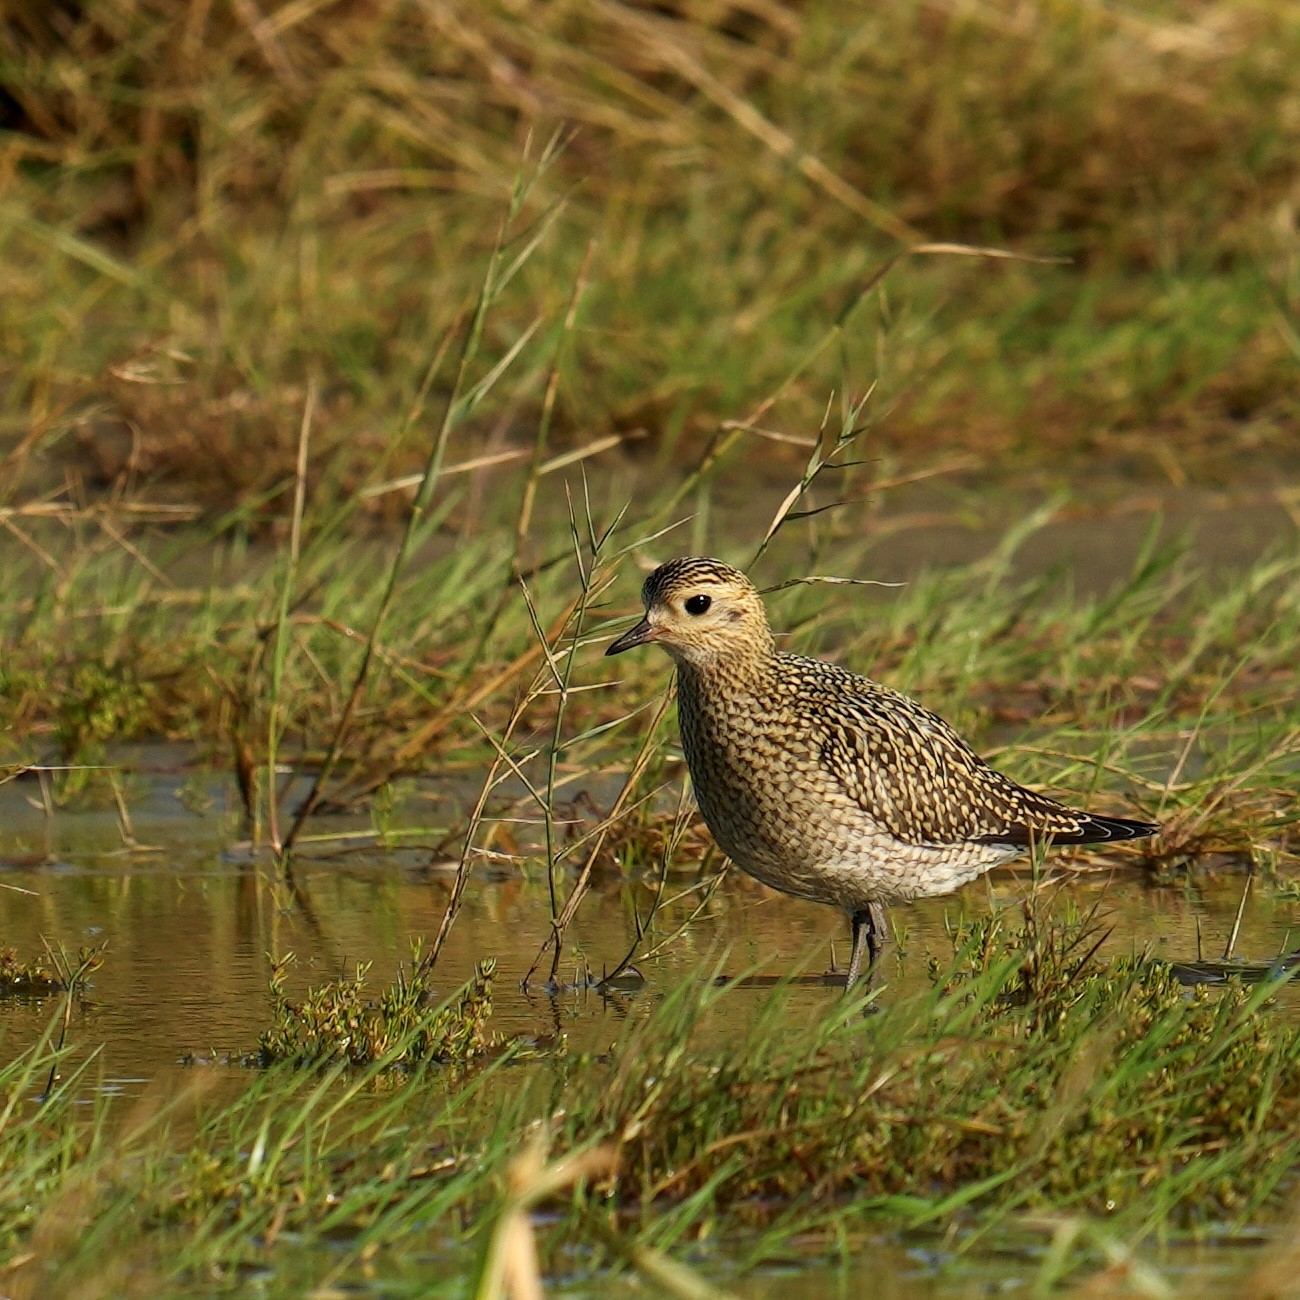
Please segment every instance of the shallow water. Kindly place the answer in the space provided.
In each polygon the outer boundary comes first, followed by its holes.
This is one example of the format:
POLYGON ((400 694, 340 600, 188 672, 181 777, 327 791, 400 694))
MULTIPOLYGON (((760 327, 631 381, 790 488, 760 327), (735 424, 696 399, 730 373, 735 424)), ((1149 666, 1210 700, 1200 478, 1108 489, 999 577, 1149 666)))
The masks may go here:
MULTIPOLYGON (((250 1072, 230 1061, 252 1050, 269 1019, 268 953, 296 953, 296 989, 370 960, 379 985, 409 956, 411 939, 436 933, 448 899, 452 875, 430 850, 455 810, 432 786, 416 790, 403 815, 432 829, 396 851, 364 842, 365 819, 323 819, 317 829, 341 836, 329 850, 300 860, 291 891, 266 860, 255 860, 240 846, 234 787, 224 775, 193 770, 185 750, 156 747, 131 751, 125 787, 135 845, 125 844, 112 800, 47 813, 35 777, 0 785, 0 887, 4 887, 5 941, 24 956, 106 942, 106 959, 73 1014, 69 1039, 81 1050, 101 1049, 84 1084, 88 1103, 97 1089, 128 1097, 171 1093, 203 1068, 232 1096, 246 1085, 250 1072)), ((563 1036, 573 1050, 602 1049, 679 983, 718 970, 741 979, 706 1025, 720 1040, 739 1035, 782 975, 802 976, 781 994, 792 1024, 818 1016, 841 995, 821 977, 835 956, 847 959, 847 924, 834 911, 780 896, 733 872, 701 916, 663 954, 637 963, 645 984, 604 996, 588 987, 552 993, 519 986, 549 927, 548 889, 538 861, 480 865, 438 968, 448 991, 470 975, 477 959, 498 959, 492 1030, 545 1044, 563 1036)), ((722 1258, 700 1266, 752 1297, 858 1293, 870 1258, 874 1294, 914 1297, 1017 1293, 1032 1286, 1040 1250, 962 1255, 945 1243, 886 1240, 857 1243, 846 1261, 827 1260, 824 1240, 806 1255, 792 1242, 788 1261, 738 1280, 722 1258)), ((1081 910, 1098 904, 1112 954, 1144 949, 1179 962, 1220 955, 1233 930, 1246 876, 1227 860, 1163 885, 1132 865, 1054 872, 1062 894, 1081 910)), ((887 951, 882 970, 884 998, 924 985, 927 953, 950 954, 945 926, 991 907, 1017 908, 1032 883, 1024 869, 1002 871, 953 897, 893 909, 897 942, 887 951)), ((570 933, 560 979, 577 984, 584 964, 597 975, 623 957, 653 897, 653 882, 609 871, 598 878, 570 933)), ((1234 952, 1263 963, 1300 945, 1300 903, 1260 886, 1248 893, 1234 952)), ((32 1042, 62 1005, 61 998, 0 1000, 0 1052, 11 1055, 32 1042)), ((663 933, 671 932, 696 901, 689 869, 669 877, 668 893, 688 895, 661 915, 663 933)), ((1244 1267, 1251 1253, 1219 1251, 1190 1266, 1195 1273, 1244 1267)), ((604 1281, 587 1277, 560 1292, 604 1294, 604 1281)), ((1296 1014, 1300 998, 1284 995, 1281 1014, 1296 1014)))
MULTIPOLYGON (((124 845, 113 806, 44 814, 33 779, 0 786, 0 879, 5 901, 5 941, 22 955, 107 942, 107 954, 73 1020, 73 1038, 102 1046, 102 1087, 128 1093, 181 1081, 186 1055, 221 1059, 251 1051, 269 1018, 268 953, 295 953, 295 986, 314 983, 369 960, 376 984, 389 979, 417 937, 435 934, 448 901, 452 872, 430 864, 428 846, 383 850, 360 839, 299 862, 291 891, 267 863, 240 851, 233 790, 222 775, 195 777, 182 755, 156 751, 137 764, 128 792, 136 848, 124 845)), ((482 956, 498 960, 493 1026, 499 1034, 547 1038, 564 1033, 576 1049, 600 1047, 624 1017, 648 1010, 664 991, 711 968, 746 978, 730 1003, 736 1018, 768 996, 772 978, 798 972, 805 977, 786 994, 792 1020, 814 1015, 840 994, 820 977, 835 957, 847 959, 847 925, 834 910, 789 899, 732 872, 701 917, 661 955, 637 962, 646 984, 605 996, 585 987, 552 994, 519 986, 549 927, 548 889, 539 863, 480 866, 439 966, 449 989, 462 982, 482 956)), ((1156 885, 1136 866, 1054 871, 1052 881, 1080 910, 1099 905, 1111 954, 1144 949, 1178 962, 1221 956, 1234 926, 1246 875, 1227 860, 1170 884, 1156 885)), ((927 952, 950 953, 944 926, 993 906, 1015 908, 1031 886, 1027 868, 1012 868, 973 884, 956 896, 895 908, 890 916, 899 940, 886 953, 882 971, 886 992, 921 987, 927 952)), ((636 931, 632 908, 648 913, 654 883, 607 873, 598 878, 569 935, 560 981, 580 984, 583 962, 598 975, 624 957, 636 931)), ((1264 962, 1300 946, 1300 903, 1259 886, 1247 896, 1234 956, 1264 962)), ((0 1000, 1 1051, 12 1052, 35 1037, 55 1007, 53 1001, 0 1000)), ((673 931, 696 895, 661 914, 663 933, 673 931)), ((691 890, 696 877, 685 871, 669 878, 669 895, 691 890)), ((331 831, 366 830, 364 821, 340 822, 331 831)))

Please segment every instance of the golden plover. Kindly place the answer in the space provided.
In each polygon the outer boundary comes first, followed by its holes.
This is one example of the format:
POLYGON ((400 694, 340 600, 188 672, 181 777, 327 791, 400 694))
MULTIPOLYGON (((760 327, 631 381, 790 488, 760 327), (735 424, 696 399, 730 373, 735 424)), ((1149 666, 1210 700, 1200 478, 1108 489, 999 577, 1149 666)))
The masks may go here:
POLYGON ((947 723, 908 697, 828 662, 777 651, 759 592, 741 571, 713 559, 685 556, 656 568, 642 588, 645 617, 607 648, 609 656, 652 641, 663 647, 676 663, 679 725, 685 755, 700 812, 718 844, 738 867, 778 891, 845 909, 852 921, 852 949, 847 984, 852 987, 866 961, 873 966, 884 940, 884 904, 947 893, 1039 843, 1086 844, 1132 839, 1157 833, 1154 823, 1087 814, 1022 787, 986 765, 947 723))

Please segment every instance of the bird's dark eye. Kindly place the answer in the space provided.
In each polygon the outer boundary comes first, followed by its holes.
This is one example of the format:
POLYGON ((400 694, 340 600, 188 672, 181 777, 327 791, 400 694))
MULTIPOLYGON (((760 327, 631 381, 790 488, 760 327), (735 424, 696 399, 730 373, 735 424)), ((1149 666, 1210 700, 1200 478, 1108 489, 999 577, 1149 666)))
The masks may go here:
POLYGON ((711 606, 711 597, 704 594, 697 594, 687 599, 684 606, 686 611, 693 616, 703 615, 711 606))

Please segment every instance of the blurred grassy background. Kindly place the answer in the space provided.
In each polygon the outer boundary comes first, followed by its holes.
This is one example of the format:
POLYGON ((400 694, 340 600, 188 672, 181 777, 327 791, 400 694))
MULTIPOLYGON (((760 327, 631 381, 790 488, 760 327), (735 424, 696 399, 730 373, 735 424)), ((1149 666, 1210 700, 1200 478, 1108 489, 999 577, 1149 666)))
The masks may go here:
MULTIPOLYGON (((1127 475, 1179 483, 1268 476, 1299 457, 1300 9, 1259 0, 1168 0, 1129 7, 1081 0, 900 0, 896 3, 528 3, 524 0, 12 0, 0 33, 0 438, 9 500, 68 482, 78 495, 149 488, 212 510, 264 498, 284 506, 307 383, 321 385, 311 450, 315 499, 421 465, 428 434, 401 432, 431 358, 470 305, 523 160, 559 131, 566 144, 532 191, 513 247, 542 240, 493 309, 480 365, 485 370, 538 321, 523 361, 457 431, 453 453, 532 447, 555 337, 577 282, 585 289, 577 328, 560 361, 553 436, 560 446, 622 432, 624 449, 662 471, 693 457, 726 420, 744 420, 779 390, 759 423, 791 433, 816 432, 831 393, 874 383, 872 449, 911 468, 966 452, 981 466, 1079 482, 1102 460, 1127 475), (907 257, 792 384, 781 384, 853 304, 885 257, 920 239, 993 245, 1066 263, 907 257)), ((802 463, 805 452, 765 440, 762 457, 802 463)))

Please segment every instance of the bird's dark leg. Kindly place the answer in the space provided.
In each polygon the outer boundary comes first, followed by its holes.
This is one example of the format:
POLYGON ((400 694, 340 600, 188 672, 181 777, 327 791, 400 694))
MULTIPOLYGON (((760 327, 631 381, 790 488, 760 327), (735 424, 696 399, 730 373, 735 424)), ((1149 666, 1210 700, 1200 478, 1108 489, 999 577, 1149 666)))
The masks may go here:
POLYGON ((886 931, 884 907, 873 901, 865 908, 854 911, 851 915, 852 935, 852 951, 846 985, 846 992, 852 988, 862 973, 864 955, 869 977, 884 946, 886 931))

